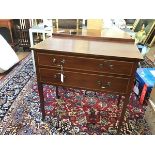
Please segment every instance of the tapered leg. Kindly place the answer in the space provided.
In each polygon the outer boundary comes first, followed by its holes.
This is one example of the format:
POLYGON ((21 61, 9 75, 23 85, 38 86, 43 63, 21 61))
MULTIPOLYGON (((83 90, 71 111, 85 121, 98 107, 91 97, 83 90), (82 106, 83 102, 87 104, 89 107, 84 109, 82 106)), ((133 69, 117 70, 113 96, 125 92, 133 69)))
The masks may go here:
POLYGON ((56 98, 59 99, 60 97, 58 93, 58 86, 56 86, 56 98))
POLYGON ((117 134, 121 133, 120 132, 121 126, 122 126, 122 122, 123 122, 126 111, 128 103, 129 103, 129 99, 130 95, 126 95, 124 100, 122 109, 121 114, 119 120, 117 134))
POLYGON ((117 106, 119 109, 120 103, 120 101, 122 96, 120 94, 118 98, 117 106))
POLYGON ((38 82, 38 89, 40 100, 40 109, 42 113, 42 119, 44 122, 45 117, 45 113, 44 102, 43 90, 43 86, 42 83, 38 82))

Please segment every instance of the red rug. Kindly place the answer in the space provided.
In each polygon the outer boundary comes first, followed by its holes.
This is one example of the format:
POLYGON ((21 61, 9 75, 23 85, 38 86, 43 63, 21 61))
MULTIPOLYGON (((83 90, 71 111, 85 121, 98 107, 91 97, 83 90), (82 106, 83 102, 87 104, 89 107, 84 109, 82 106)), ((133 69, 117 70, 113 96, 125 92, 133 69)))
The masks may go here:
MULTIPOLYGON (((96 134, 101 135, 106 135, 104 134, 112 135, 116 134, 117 125, 117 121, 120 115, 120 110, 117 109, 117 104, 118 96, 115 95, 82 90, 66 88, 59 87, 59 94, 61 97, 61 99, 55 99, 55 86, 44 85, 45 106, 46 112, 46 119, 44 122, 41 120, 42 116, 39 110, 40 103, 38 93, 35 74, 34 73, 32 60, 30 54, 26 59, 22 61, 6 76, 0 81, 0 134, 10 135, 15 134, 21 135, 26 134, 30 135, 35 134, 58 134, 67 135, 65 134, 80 135, 87 134, 92 135, 96 134)), ((125 120, 121 129, 121 134, 126 134, 135 135, 140 134, 142 135, 151 134, 147 123, 144 118, 144 114, 146 106, 140 104, 134 93, 131 96, 130 102, 128 105, 127 111, 125 115, 125 120)))
MULTIPOLYGON (((118 97, 119 96, 115 95, 90 91, 59 87, 59 94, 61 97, 61 99, 55 99, 55 86, 44 85, 45 108, 47 117, 47 121, 50 117, 58 118, 58 120, 69 122, 73 126, 77 126, 81 132, 89 134, 116 134, 117 125, 118 121, 117 121, 120 116, 120 111, 117 107, 118 97)), ((127 111, 125 116, 125 120, 123 126, 121 130, 122 134, 148 134, 148 129, 145 125, 146 123, 143 118, 145 110, 145 106, 140 105, 138 100, 134 93, 131 96, 127 111)), ((35 94, 37 91, 37 87, 35 84, 34 88, 35 94)), ((123 99, 121 103, 123 103, 123 99)))

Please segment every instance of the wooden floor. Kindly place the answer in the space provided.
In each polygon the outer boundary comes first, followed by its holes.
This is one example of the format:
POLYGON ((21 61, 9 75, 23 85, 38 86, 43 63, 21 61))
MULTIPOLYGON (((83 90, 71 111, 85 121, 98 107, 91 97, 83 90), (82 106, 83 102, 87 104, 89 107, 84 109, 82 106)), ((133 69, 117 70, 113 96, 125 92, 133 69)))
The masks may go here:
MULTIPOLYGON (((17 56, 18 56, 19 60, 21 60, 27 56, 30 52, 16 52, 17 56)), ((1 74, 0 72, 0 79, 4 76, 5 76, 9 73, 5 73, 1 74)))
POLYGON ((20 60, 21 60, 27 56, 30 52, 16 52, 17 55, 20 60))

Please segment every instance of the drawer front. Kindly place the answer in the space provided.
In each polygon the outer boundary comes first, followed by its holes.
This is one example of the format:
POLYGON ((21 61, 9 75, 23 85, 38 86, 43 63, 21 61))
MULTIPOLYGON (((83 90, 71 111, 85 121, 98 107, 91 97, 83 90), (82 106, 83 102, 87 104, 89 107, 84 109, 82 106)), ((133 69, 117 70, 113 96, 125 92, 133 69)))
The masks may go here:
POLYGON ((129 62, 112 60, 101 59, 89 58, 84 57, 68 56, 52 54, 48 54, 38 53, 38 62, 39 66, 57 67, 58 67, 62 64, 64 68, 69 68, 81 70, 99 72, 106 73, 110 73, 124 75, 131 75, 133 66, 133 63, 129 62))
POLYGON ((129 79, 127 78, 116 77, 112 76, 108 76, 93 74, 88 74, 76 72, 72 72, 66 71, 64 73, 64 81, 62 84, 61 79, 60 70, 48 69, 41 68, 39 69, 40 75, 40 80, 41 82, 55 84, 78 88, 87 89, 97 90, 104 91, 113 92, 126 93, 128 87, 129 81, 129 79))

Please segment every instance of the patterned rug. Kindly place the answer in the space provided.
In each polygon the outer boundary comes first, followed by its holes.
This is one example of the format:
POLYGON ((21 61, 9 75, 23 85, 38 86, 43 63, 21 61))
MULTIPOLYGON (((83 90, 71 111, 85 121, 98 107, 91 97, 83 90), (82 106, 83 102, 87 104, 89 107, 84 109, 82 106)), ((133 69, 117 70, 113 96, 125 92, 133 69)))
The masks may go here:
MULTIPOLYGON (((23 60, 5 77, 0 81, 0 134, 5 135, 30 135, 34 134, 51 135, 57 134, 66 135, 116 135, 116 127, 118 123, 117 119, 120 115, 120 110, 117 109, 118 96, 114 95, 90 91, 59 87, 59 93, 62 99, 55 99, 55 87, 50 85, 44 85, 45 108, 46 112, 46 118, 44 122, 41 119, 41 114, 39 111, 39 99, 37 87, 35 74, 34 73, 32 59, 30 54, 28 57, 23 60)), ((125 117, 125 121, 121 130, 121 134, 136 135, 140 134, 145 135, 151 134, 147 123, 144 118, 144 114, 146 106, 139 104, 136 96, 132 94, 125 117)), ((122 102, 123 104, 123 97, 122 102)))

